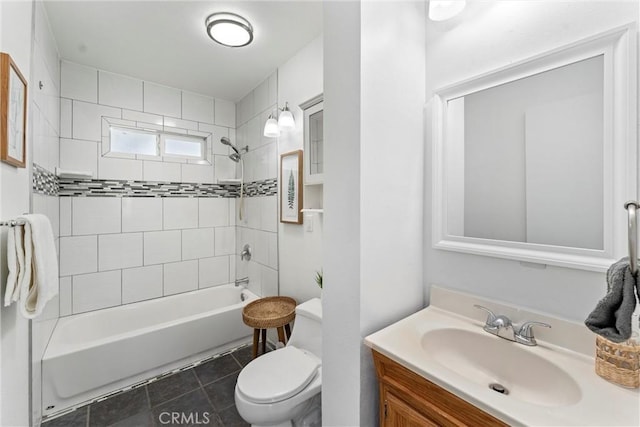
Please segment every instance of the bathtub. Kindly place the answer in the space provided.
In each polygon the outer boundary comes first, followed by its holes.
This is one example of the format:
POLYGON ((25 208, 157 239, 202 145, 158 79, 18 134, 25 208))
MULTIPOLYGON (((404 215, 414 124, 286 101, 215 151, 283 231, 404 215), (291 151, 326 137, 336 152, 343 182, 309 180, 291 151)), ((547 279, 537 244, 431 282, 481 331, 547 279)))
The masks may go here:
POLYGON ((51 337, 42 361, 42 393, 43 415, 49 415, 169 371, 195 362, 230 349, 249 340, 253 330, 243 323, 241 311, 244 305, 258 297, 254 294, 230 284, 122 306, 60 318, 51 337))

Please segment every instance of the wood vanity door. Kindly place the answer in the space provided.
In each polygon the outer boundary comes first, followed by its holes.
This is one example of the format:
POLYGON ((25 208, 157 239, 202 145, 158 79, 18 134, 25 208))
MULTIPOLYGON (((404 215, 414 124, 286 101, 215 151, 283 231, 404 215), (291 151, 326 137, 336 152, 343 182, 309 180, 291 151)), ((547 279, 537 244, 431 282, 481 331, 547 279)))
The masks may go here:
POLYGON ((384 427, 438 427, 438 425, 422 415, 421 413, 415 410, 404 401, 387 390, 382 401, 384 402, 383 413, 381 419, 381 425, 384 427))

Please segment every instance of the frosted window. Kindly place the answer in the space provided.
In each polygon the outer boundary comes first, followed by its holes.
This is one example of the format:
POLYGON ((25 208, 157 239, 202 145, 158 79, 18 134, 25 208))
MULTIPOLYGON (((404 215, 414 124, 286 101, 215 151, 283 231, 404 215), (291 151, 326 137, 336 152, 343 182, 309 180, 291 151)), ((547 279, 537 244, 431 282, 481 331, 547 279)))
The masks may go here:
POLYGON ((171 156, 184 157, 203 158, 205 140, 200 139, 184 138, 164 135, 164 155, 171 156))
POLYGON ((154 133, 147 132, 131 129, 118 128, 110 127, 110 138, 111 152, 112 152, 147 155, 155 156, 159 156, 157 139, 158 135, 154 133))

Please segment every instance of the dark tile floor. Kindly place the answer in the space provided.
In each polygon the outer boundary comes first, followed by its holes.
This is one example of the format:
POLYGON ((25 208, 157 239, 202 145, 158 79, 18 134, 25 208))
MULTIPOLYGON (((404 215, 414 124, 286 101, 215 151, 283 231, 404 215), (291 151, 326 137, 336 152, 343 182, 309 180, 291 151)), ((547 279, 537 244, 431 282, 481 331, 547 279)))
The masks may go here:
POLYGON ((166 377, 135 389, 115 395, 103 401, 84 406, 70 413, 42 424, 42 427, 142 427, 181 426, 217 426, 232 427, 249 426, 237 413, 234 400, 235 382, 240 371, 252 358, 252 346, 245 346, 231 353, 184 371, 166 377))

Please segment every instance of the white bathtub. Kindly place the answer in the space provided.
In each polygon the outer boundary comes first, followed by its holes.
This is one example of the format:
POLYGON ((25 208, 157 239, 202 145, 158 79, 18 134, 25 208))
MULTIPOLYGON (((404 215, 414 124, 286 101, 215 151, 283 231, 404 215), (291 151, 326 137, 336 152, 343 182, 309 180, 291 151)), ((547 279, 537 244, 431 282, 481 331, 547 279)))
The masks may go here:
POLYGON ((241 289, 230 284, 152 300, 61 318, 55 328, 43 358, 42 369, 42 391, 43 415, 48 415, 185 365, 232 348, 248 340, 253 331, 243 323, 241 311, 243 306, 258 297, 247 290, 242 291, 246 300, 241 302, 241 289))

